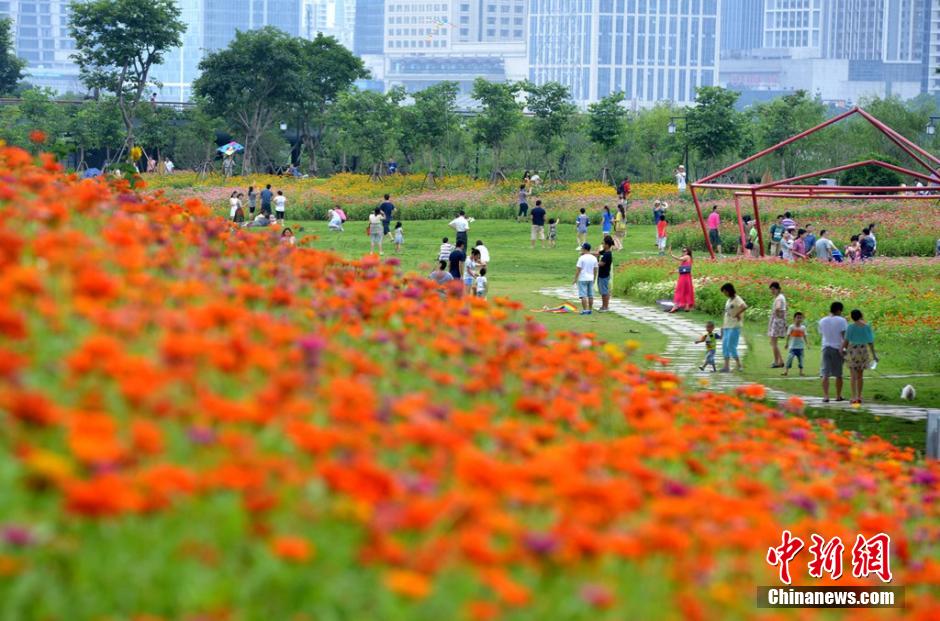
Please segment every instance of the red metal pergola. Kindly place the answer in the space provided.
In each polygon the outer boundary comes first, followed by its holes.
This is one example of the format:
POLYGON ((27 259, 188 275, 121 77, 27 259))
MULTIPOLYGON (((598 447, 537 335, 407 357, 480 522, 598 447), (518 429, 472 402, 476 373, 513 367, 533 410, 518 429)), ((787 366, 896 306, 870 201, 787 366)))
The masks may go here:
POLYGON ((759 240, 761 257, 766 256, 760 215, 759 198, 780 198, 803 199, 821 198, 836 199, 937 200, 940 189, 940 159, 923 149, 859 107, 855 107, 826 121, 746 158, 732 165, 690 184, 691 193, 705 241, 711 257, 715 259, 715 253, 708 236, 702 210, 696 190, 707 189, 729 190, 733 193, 739 231, 743 245, 746 238, 740 199, 750 197, 759 240), (781 148, 856 114, 865 119, 913 159, 925 172, 919 172, 877 160, 865 160, 766 183, 744 184, 714 182, 714 180, 781 148), (824 186, 794 185, 800 181, 869 165, 882 167, 925 182, 925 187, 915 188, 907 186, 824 186))

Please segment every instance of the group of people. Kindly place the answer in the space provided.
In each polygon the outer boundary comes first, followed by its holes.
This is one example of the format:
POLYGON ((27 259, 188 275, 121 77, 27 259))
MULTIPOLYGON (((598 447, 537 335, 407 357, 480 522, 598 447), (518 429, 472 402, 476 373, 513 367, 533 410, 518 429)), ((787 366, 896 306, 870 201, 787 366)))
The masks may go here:
MULTIPOLYGON (((829 314, 818 321, 821 350, 820 375, 822 383, 823 402, 830 402, 830 382, 835 379, 835 402, 843 401, 843 367, 848 366, 851 377, 851 405, 861 405, 865 370, 878 361, 872 327, 865 322, 863 312, 857 309, 850 311, 851 324, 843 317, 844 305, 838 301, 831 303, 829 314)), ((804 375, 805 353, 808 347, 809 339, 804 313, 797 311, 790 315, 787 300, 778 281, 769 284, 772 299, 767 333, 774 358, 770 368, 783 370, 782 376, 788 376, 795 360, 800 376, 804 375), (780 346, 781 339, 788 356, 784 359, 780 346)), ((720 336, 716 333, 714 321, 706 323, 706 332, 695 343, 705 343, 706 354, 700 370, 710 366, 712 371, 729 372, 732 359, 738 372, 742 369, 738 348, 740 333, 748 306, 740 296, 732 283, 725 283, 720 290, 727 297, 720 336), (723 367, 719 370, 716 365, 717 342, 720 337, 722 347, 723 367)))
POLYGON ((578 293, 581 305, 580 315, 591 315, 593 311, 595 287, 601 298, 602 305, 597 312, 605 312, 609 311, 612 266, 615 241, 610 234, 604 236, 601 250, 592 252, 592 245, 585 241, 580 245, 580 255, 576 263, 574 282, 578 289, 578 293))
MULTIPOLYGON (((469 223, 462 236, 458 236, 453 245, 448 237, 443 237, 437 258, 438 262, 438 267, 430 273, 429 278, 443 288, 449 286, 463 294, 486 299, 489 289, 487 274, 490 261, 490 254, 488 249, 481 240, 477 240, 468 257, 467 250, 466 232, 469 228, 469 223), (450 283, 459 283, 455 288, 450 283)), ((462 211, 460 216, 465 217, 462 211)))
MULTIPOLYGON (((390 239, 394 240, 396 252, 400 252, 404 244, 404 231, 402 221, 397 221, 393 234, 391 226, 392 217, 396 210, 395 205, 391 202, 390 194, 385 193, 382 202, 369 216, 367 229, 370 239, 370 254, 374 254, 377 249, 380 256, 384 254, 383 245, 385 240, 390 239)), ((335 208, 330 216, 331 220, 345 216, 341 209, 337 214, 335 208)))
POLYGON ((247 226, 266 226, 277 223, 282 224, 285 218, 287 200, 282 190, 278 190, 276 195, 273 191, 271 185, 267 184, 260 192, 256 192, 254 186, 248 186, 247 195, 235 189, 229 197, 229 217, 231 221, 247 226), (256 216, 256 213, 260 201, 260 211, 256 216), (247 203, 247 214, 245 208, 247 203))

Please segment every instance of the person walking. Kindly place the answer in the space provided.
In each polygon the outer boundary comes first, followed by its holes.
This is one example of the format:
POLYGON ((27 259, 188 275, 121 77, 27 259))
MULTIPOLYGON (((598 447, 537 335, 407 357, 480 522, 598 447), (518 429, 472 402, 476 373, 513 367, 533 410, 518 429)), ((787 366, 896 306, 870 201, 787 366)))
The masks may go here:
POLYGON ((805 238, 806 231, 803 229, 799 229, 796 234, 791 250, 794 260, 800 260, 808 258, 807 248, 805 238))
POLYGON ((369 217, 370 253, 374 254, 377 246, 378 247, 379 255, 383 255, 383 239, 384 241, 383 226, 384 216, 381 209, 378 206, 369 217))
POLYGON ((737 293, 733 284, 725 283, 719 290, 728 298, 725 305, 722 334, 722 348, 724 364, 720 372, 725 373, 730 372, 730 360, 734 358, 736 365, 735 371, 741 371, 742 367, 738 351, 738 346, 744 315, 747 305, 737 293))
POLYGON ((622 200, 619 200, 617 206, 617 211, 614 220, 614 234, 615 248, 619 250, 623 249, 623 241, 626 235, 626 211, 622 200))
POLYGON ((774 281, 769 286, 769 290, 774 297, 770 314, 767 334, 769 338, 774 358, 771 368, 780 368, 784 367, 784 360, 778 344, 779 339, 787 337, 787 319, 788 315, 787 306, 787 301, 782 292, 779 282, 774 281))
POLYGON ((605 205, 604 204, 602 214, 602 235, 606 237, 610 234, 612 230, 613 220, 613 216, 609 206, 605 205))
POLYGON ((527 218, 529 207, 527 200, 529 194, 527 191, 525 182, 519 186, 518 199, 518 210, 517 221, 522 221, 527 218))
POLYGON ((249 209, 250 218, 253 219, 255 214, 257 202, 257 194, 255 191, 254 186, 249 186, 247 194, 249 209))
POLYGON ((613 255, 614 239, 609 235, 605 235, 603 242, 603 248, 598 255, 598 264, 597 281, 598 291, 602 300, 602 306, 598 312, 605 312, 609 311, 610 290, 611 280, 611 271, 613 260, 613 255))
POLYGON ((585 208, 581 208, 579 214, 576 219, 576 233, 578 245, 577 248, 582 249, 583 245, 587 243, 587 233, 590 222, 586 212, 585 208))
POLYGON ((657 224, 657 244, 659 255, 663 256, 665 253, 667 242, 667 231, 668 221, 664 214, 657 224))
POLYGON ((631 193, 631 186, 630 181, 628 176, 625 176, 623 180, 618 187, 618 196, 625 201, 629 198, 629 194, 631 193))
POLYGON ((591 245, 585 242, 581 248, 581 254, 576 264, 576 270, 574 282, 577 284, 580 301, 582 306, 581 315, 591 315, 593 306, 593 287, 599 270, 597 257, 591 253, 591 245))
POLYGON ((531 244, 531 248, 535 248, 536 244, 536 240, 540 240, 542 249, 546 248, 545 237, 545 221, 546 211, 542 206, 540 200, 537 200, 534 208, 531 213, 531 233, 530 238, 531 244))
POLYGON ((834 301, 830 306, 830 314, 818 322, 818 329, 821 339, 821 370, 823 397, 823 402, 827 404, 830 400, 830 378, 835 378, 836 401, 843 401, 843 365, 844 361, 843 350, 847 322, 843 316, 844 305, 838 301, 834 301))
POLYGON ((720 217, 717 205, 712 207, 712 211, 707 218, 707 225, 709 240, 713 250, 718 254, 722 254, 722 245, 719 232, 720 222, 720 217))
POLYGON ((456 231, 456 242, 458 243, 463 242, 463 247, 466 248, 468 244, 468 233, 470 226, 470 221, 465 217, 465 212, 461 210, 456 218, 453 219, 448 225, 456 231))
POLYGON ((379 207, 384 217, 383 220, 383 234, 386 238, 391 236, 391 226, 392 216, 396 208, 390 200, 390 195, 386 193, 382 202, 379 207))
POLYGON ((863 314, 860 310, 856 309, 850 312, 852 322, 846 326, 842 348, 851 376, 851 404, 861 406, 864 375, 864 370, 870 366, 872 360, 878 361, 874 343, 874 335, 871 326, 864 321, 863 314))
POLYGON ((775 223, 771 225, 770 230, 771 241, 769 247, 769 252, 770 256, 775 258, 780 256, 781 250, 781 245, 785 230, 782 223, 783 221, 783 215, 778 215, 775 223))
POLYGON ((455 246, 455 247, 450 253, 448 259, 448 264, 449 272, 454 280, 461 280, 463 275, 463 270, 464 264, 467 258, 465 252, 466 247, 464 242, 458 241, 455 246))
POLYGON ((682 255, 678 257, 670 252, 670 256, 675 260, 679 261, 678 276, 677 282, 674 294, 673 307, 669 312, 677 312, 680 310, 691 311, 695 304, 694 289, 692 278, 692 252, 690 248, 684 246, 682 255))

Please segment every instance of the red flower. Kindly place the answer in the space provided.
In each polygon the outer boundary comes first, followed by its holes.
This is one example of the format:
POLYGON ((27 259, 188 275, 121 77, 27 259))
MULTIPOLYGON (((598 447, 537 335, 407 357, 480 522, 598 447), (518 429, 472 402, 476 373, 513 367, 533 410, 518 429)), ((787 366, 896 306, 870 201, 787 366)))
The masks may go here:
POLYGON ((46 142, 47 137, 46 133, 41 130, 36 129, 29 132, 29 140, 33 143, 38 145, 46 142))

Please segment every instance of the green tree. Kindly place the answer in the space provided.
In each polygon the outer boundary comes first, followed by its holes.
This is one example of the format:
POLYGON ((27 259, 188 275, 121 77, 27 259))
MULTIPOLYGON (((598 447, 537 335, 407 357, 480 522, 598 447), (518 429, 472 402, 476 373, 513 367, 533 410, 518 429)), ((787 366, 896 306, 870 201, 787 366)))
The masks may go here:
POLYGON ((123 127, 120 114, 116 102, 112 97, 86 101, 79 106, 70 123, 70 132, 73 138, 75 147, 78 151, 78 169, 84 169, 87 151, 105 151, 105 164, 109 163, 112 149, 116 149, 121 144, 123 127))
POLYGON ((12 93, 23 76, 23 70, 26 65, 25 61, 16 56, 13 48, 12 23, 9 17, 0 19, 0 94, 4 95, 12 93))
POLYGON ((237 33, 227 48, 208 54, 199 64, 201 75, 193 84, 194 94, 204 99, 207 112, 211 115, 220 117, 232 124, 234 130, 244 136, 243 173, 252 173, 256 148, 261 136, 290 111, 295 103, 296 89, 292 86, 303 81, 302 49, 298 40, 275 28, 269 26, 261 29, 237 33))
POLYGON ((403 139, 407 139, 407 146, 421 152, 429 179, 433 180, 433 161, 435 153, 439 156, 439 162, 442 169, 445 165, 445 151, 452 141, 452 135, 459 130, 459 120, 456 113, 456 100, 459 88, 456 82, 445 81, 426 88, 413 94, 414 104, 402 109, 402 119, 403 139))
MULTIPOLYGON (((867 165, 843 171, 840 176, 840 184, 848 186, 876 187, 899 186, 903 181, 902 176, 896 171, 873 165, 867 165)), ((876 160, 895 165, 900 165, 896 160, 881 153, 872 152, 863 156, 861 160, 876 160)))
POLYGON ((17 105, 0 107, 0 137, 8 143, 28 148, 32 147, 29 137, 30 132, 37 129, 42 130, 46 136, 46 141, 42 148, 61 157, 67 155, 70 149, 66 135, 69 123, 68 108, 55 102, 52 91, 45 89, 28 89, 19 96, 21 100, 17 105))
POLYGON ((660 104, 636 116, 629 126, 630 135, 629 140, 631 146, 630 161, 647 181, 658 182, 672 178, 672 172, 676 165, 682 161, 683 140, 688 140, 687 127, 680 124, 676 134, 667 133, 671 117, 676 116, 679 111, 666 104, 660 104))
POLYGON ((216 134, 224 128, 224 122, 207 111, 205 103, 197 98, 196 105, 186 111, 176 141, 173 153, 174 163, 178 168, 191 168, 204 174, 208 171, 216 153, 216 134))
MULTIPOLYGON (((825 107, 818 98, 811 98, 805 90, 799 90, 793 93, 759 105, 755 109, 753 123, 758 149, 768 148, 823 121, 825 117, 825 107)), ((807 160, 807 154, 818 142, 818 138, 810 136, 785 147, 776 150, 775 154, 779 160, 782 179, 793 175, 796 161, 807 160)))
POLYGON ((348 90, 355 80, 370 76, 361 61, 334 38, 318 34, 314 40, 299 40, 301 66, 298 80, 295 84, 282 86, 294 89, 294 108, 297 114, 301 139, 309 157, 310 173, 318 173, 318 154, 327 118, 328 107, 334 104, 339 94, 348 90))
POLYGON ((609 172, 611 152, 618 146, 623 143, 626 128, 627 110, 622 106, 626 96, 621 92, 611 94, 588 106, 588 133, 590 140, 601 150, 603 166, 601 174, 602 181, 606 183, 609 178, 609 172))
POLYGON ((148 156, 159 162, 168 151, 172 150, 182 122, 180 113, 169 107, 142 106, 139 112, 139 141, 148 156))
POLYGON ((709 167, 724 154, 736 151, 742 139, 744 122, 740 113, 735 110, 735 105, 739 97, 738 93, 719 87, 707 86, 697 88, 695 106, 687 112, 686 134, 688 142, 704 159, 709 167))
POLYGON ((495 183, 500 179, 505 180, 505 176, 501 169, 501 153, 504 142, 520 124, 523 106, 515 99, 521 87, 514 83, 500 83, 490 82, 482 78, 476 78, 471 96, 481 104, 481 109, 471 122, 475 143, 487 146, 493 152, 493 168, 490 182, 495 183))
POLYGON ((536 143, 540 144, 547 164, 546 168, 550 171, 556 169, 554 157, 560 146, 561 139, 577 109, 571 101, 570 90, 565 86, 557 82, 548 82, 540 86, 530 82, 523 82, 522 87, 526 94, 526 107, 533 115, 529 124, 536 143))
POLYGON ((395 150, 401 134, 401 125, 399 115, 399 105, 404 96, 404 90, 394 89, 386 95, 375 91, 354 89, 342 94, 338 100, 333 118, 339 136, 346 148, 369 161, 372 167, 372 178, 376 179, 384 175, 385 170, 384 163, 395 150))
POLYGON ((134 145, 135 113, 147 86, 151 84, 150 69, 163 61, 165 53, 181 44, 186 27, 180 18, 181 12, 173 0, 93 0, 71 3, 69 27, 77 49, 73 57, 79 66, 81 79, 87 87, 96 91, 103 90, 114 95, 125 127, 126 135, 124 148, 128 150, 134 145))

